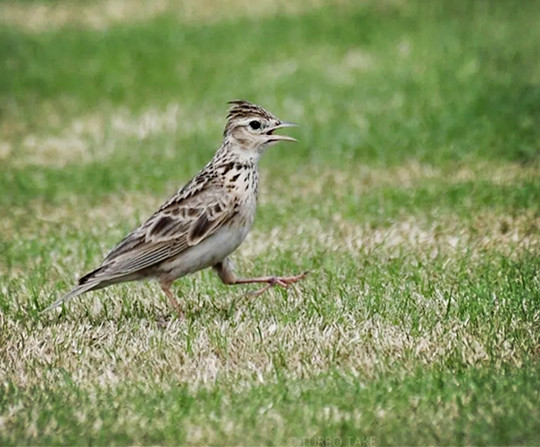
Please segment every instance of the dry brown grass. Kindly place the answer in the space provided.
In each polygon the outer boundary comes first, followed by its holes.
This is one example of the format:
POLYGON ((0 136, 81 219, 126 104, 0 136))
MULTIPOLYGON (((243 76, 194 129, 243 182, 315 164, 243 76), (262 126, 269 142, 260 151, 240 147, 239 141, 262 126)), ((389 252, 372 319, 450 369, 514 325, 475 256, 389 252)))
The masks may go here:
POLYGON ((422 182, 429 181, 442 181, 446 184, 454 184, 472 181, 487 182, 497 185, 506 185, 525 180, 530 180, 538 176, 538 167, 533 165, 525 165, 517 163, 509 163, 479 162, 467 164, 454 165, 450 168, 411 160, 399 165, 386 167, 377 167, 359 164, 354 166, 354 170, 334 169, 327 169, 318 165, 308 166, 300 172, 291 174, 290 183, 296 185, 292 189, 288 187, 289 183, 280 182, 269 177, 263 180, 272 183, 269 189, 277 194, 273 196, 262 196, 262 201, 270 197, 273 201, 277 198, 281 197, 285 199, 291 194, 298 198, 305 198, 311 196, 324 196, 329 190, 334 195, 339 195, 359 194, 370 189, 390 186, 405 188, 417 186, 422 182))
MULTIPOLYGON (((195 388, 211 384, 218 380, 238 386, 274 380, 275 362, 284 362, 288 378, 309 378, 335 367, 367 377, 373 377, 392 370, 392 359, 401 361, 400 368, 411 370, 419 365, 430 365, 458 351, 465 363, 477 366, 489 359, 483 339, 469 330, 467 321, 442 319, 447 303, 442 294, 436 300, 417 295, 417 305, 441 316, 441 322, 412 336, 407 322, 397 325, 380 316, 352 312, 335 296, 338 317, 308 315, 301 310, 310 305, 310 293, 290 293, 285 306, 289 312, 299 312, 299 318, 289 325, 272 316, 283 305, 273 292, 250 304, 239 304, 232 319, 224 319, 220 312, 215 313, 210 309, 227 305, 227 298, 203 294, 196 283, 184 298, 195 313, 202 312, 202 316, 185 320, 171 320, 164 329, 158 322, 141 319, 131 321, 122 316, 122 304, 113 290, 100 294, 101 300, 108 301, 108 318, 99 317, 100 323, 86 321, 80 313, 81 304, 72 304, 67 320, 54 322, 54 316, 46 316, 36 327, 0 317, 4 334, 9 334, 3 341, 0 380, 10 380, 22 387, 59 382, 66 371, 80 387, 111 386, 124 382, 144 382, 150 380, 155 384, 173 381, 188 383, 195 388)), ((519 364, 523 354, 511 344, 502 342, 497 354, 499 362, 519 364)), ((129 293, 130 300, 140 300, 147 305, 154 298, 147 287, 132 287, 129 293)), ((361 301, 369 297, 369 290, 360 290, 352 284, 349 291, 361 301)), ((93 301, 91 313, 96 314, 103 308, 98 300, 93 301)), ((387 300, 395 300, 398 290, 388 292, 387 300)))
MULTIPOLYGON (((423 327, 413 335, 406 319, 398 324, 380 315, 368 315, 366 306, 351 307, 342 296, 355 297, 360 304, 371 296, 370 288, 354 280, 333 291, 322 271, 316 272, 285 300, 275 290, 256 300, 242 297, 241 289, 226 289, 207 273, 179 281, 180 293, 190 316, 186 319, 171 319, 164 328, 158 315, 169 311, 155 285, 133 284, 111 288, 70 304, 66 317, 59 320, 51 314, 30 323, 0 315, 3 361, 0 366, 0 381, 9 380, 22 387, 59 382, 66 370, 79 386, 88 388, 151 380, 155 384, 177 381, 195 388, 211 385, 217 380, 240 387, 274 380, 276 362, 286 364, 285 374, 290 378, 314 377, 332 367, 368 377, 391 371, 397 358, 403 370, 430 365, 457 353, 465 363, 476 366, 493 359, 486 350, 484 334, 469 330, 468 321, 458 318, 443 318, 449 301, 444 293, 445 272, 437 279, 441 286, 428 297, 417 291, 414 296, 416 306, 430 316, 440 316, 440 322, 423 327), (158 320, 126 316, 126 302, 134 302, 151 310, 158 320), (327 314, 310 313, 305 310, 319 304, 317 297, 322 292, 335 310, 327 314), (282 312, 298 317, 289 323, 279 319, 282 312), (225 317, 231 304, 236 308, 231 316, 225 317)), ((254 259, 274 259, 286 248, 294 245, 296 253, 310 253, 314 247, 326 257, 375 258, 381 265, 406 253, 406 263, 429 265, 432 260, 446 258, 449 271, 467 252, 471 270, 488 253, 502 253, 510 258, 529 252, 540 251, 540 220, 532 212, 516 217, 480 213, 468 222, 449 215, 435 222, 412 216, 384 227, 375 227, 345 219, 336 214, 328 221, 310 219, 264 232, 256 230, 236 255, 241 271, 252 270, 254 259)), ((45 233, 58 231, 58 223, 98 234, 105 231, 118 232, 117 225, 154 206, 155 197, 138 195, 132 198, 112 196, 102 205, 81 213, 76 212, 76 203, 68 203, 63 207, 32 205, 45 233)), ((496 361, 520 365, 525 353, 505 341, 501 332, 496 361)), ((36 293, 24 285, 25 272, 20 271, 21 282, 17 301, 24 309, 29 296, 36 293)), ((75 256, 67 258, 54 276, 60 279, 68 265, 75 269, 80 265, 75 256)), ((402 290, 389 286, 384 301, 399 301, 402 290)), ((45 285, 37 294, 40 301, 50 301, 50 288, 45 285)), ((432 169, 423 169, 416 165, 412 172, 435 175, 432 169)), ((342 182, 344 173, 332 173, 331 178, 342 182)), ((533 337, 534 328, 526 325, 522 328, 533 337)), ((411 181, 411 172, 405 173, 399 174, 411 181)))
MULTIPOLYGON (((14 72, 28 78, 14 87, 20 99, 7 99, 0 128, 0 163, 6 163, 4 185, 13 186, 13 197, 4 196, 0 225, 0 444, 71 444, 84 439, 91 444, 273 444, 332 445, 417 444, 502 444, 535 440, 534 424, 538 411, 539 300, 540 216, 534 202, 539 165, 513 163, 529 148, 528 115, 516 98, 516 117, 498 129, 488 107, 507 97, 504 90, 487 101, 479 82, 525 89, 528 62, 508 72, 496 65, 488 74, 479 61, 479 54, 497 54, 503 42, 512 53, 530 54, 515 33, 524 17, 495 10, 451 22, 446 15, 461 11, 452 1, 421 15, 423 5, 401 0, 363 0, 364 10, 351 0, 275 2, 169 0, 16 2, 0 2, 0 25, 22 41, 14 72), (155 283, 127 283, 78 297, 61 312, 39 315, 39 311, 69 289, 80 275, 99 264, 110 248, 161 204, 167 195, 141 191, 148 175, 148 191, 173 191, 187 181, 187 169, 200 154, 184 160, 183 137, 195 142, 220 133, 224 116, 200 101, 200 89, 168 94, 158 82, 136 101, 124 100, 121 108, 92 94, 55 96, 64 86, 57 85, 40 99, 39 66, 25 66, 26 49, 41 41, 54 60, 57 38, 81 28, 85 39, 107 38, 103 31, 120 25, 124 46, 141 31, 171 33, 177 26, 202 24, 197 55, 216 55, 210 22, 222 20, 261 20, 279 14, 310 14, 296 19, 307 40, 299 51, 295 29, 265 58, 239 28, 233 44, 249 54, 246 90, 260 93, 258 101, 279 104, 284 118, 304 123, 296 153, 278 147, 263 160, 260 208, 255 228, 234 257, 239 275, 311 272, 307 279, 288 290, 272 290, 257 299, 246 296, 251 287, 227 287, 209 270, 176 281, 175 289, 186 315, 177 319, 155 283), (340 161, 334 155, 363 137, 383 134, 380 154, 361 154, 361 142, 340 161), (133 163, 109 184, 109 173, 120 172, 135 147, 154 164, 133 163), (289 82, 309 85, 309 99, 283 93, 289 82), (352 27, 356 18, 375 27, 364 42, 352 27), (166 173, 171 184, 161 186, 156 178, 169 162, 178 164, 166 173), (502 158, 490 144, 515 143, 502 158), (354 15, 335 13, 332 6, 353 5, 354 15), (466 120, 490 124, 468 132, 466 120), (400 153, 392 154, 393 142, 409 141, 400 153), (403 10, 397 14, 375 13, 389 5, 403 10), (433 120, 434 106, 446 106, 445 113, 433 120), (106 169, 93 177, 87 162, 106 169), (325 5, 323 21, 310 11, 325 5), (376 442, 357 443, 365 432, 376 442), (201 108, 184 108, 178 97, 201 108), (339 121, 333 115, 339 109, 348 119, 339 121), (184 172, 185 178, 172 179, 171 172, 184 172), (342 433, 330 443, 324 434, 342 433), (317 34, 318 29, 328 30, 328 39, 317 34), (426 86, 415 96, 413 85, 426 86), (175 22, 153 19, 169 15, 175 22), (411 136, 416 122, 421 133, 411 136)), ((87 53, 75 47, 62 54, 77 64, 87 53)), ((65 82, 54 69, 42 82, 65 82)), ((213 83, 214 69, 192 82, 213 83)), ((236 75, 222 72, 233 89, 238 85, 236 75)), ((167 53, 176 58, 183 42, 179 40, 167 53)), ((129 54, 143 54, 137 41, 129 54)), ((145 77, 130 90, 144 90, 145 77)), ((116 85, 124 85, 120 69, 116 85)), ((109 51, 98 62, 107 64, 109 51)))
POLYGON ((183 0, 179 1, 167 0, 100 0, 86 3, 67 1, 58 1, 45 3, 8 1, 0 3, 0 23, 21 28, 30 32, 40 32, 75 27, 102 30, 120 23, 125 23, 145 21, 164 14, 176 17, 182 23, 208 23, 242 17, 259 18, 278 14, 291 15, 299 14, 320 7, 324 4, 346 4, 351 0, 334 0, 330 1, 318 0, 275 1, 267 0, 255 2, 244 0, 228 0, 217 2, 213 0, 183 0))
POLYGON ((57 123, 50 127, 56 130, 45 132, 25 132, 21 141, 11 138, 0 142, 0 159, 10 157, 10 164, 16 167, 21 167, 31 165, 57 167, 107 160, 120 147, 129 147, 130 140, 145 140, 157 135, 173 135, 180 129, 183 137, 205 130, 209 124, 214 124, 202 110, 188 112, 178 103, 170 103, 162 107, 151 107, 135 113, 124 108, 104 109, 99 112, 77 117, 64 124, 59 123, 61 118, 49 113, 46 119, 49 123, 57 123))
POLYGON ((367 256, 376 251, 390 258, 406 253, 421 257, 426 261, 441 256, 454 257, 468 252, 473 259, 488 250, 503 253, 510 258, 526 252, 540 251, 540 218, 531 212, 515 217, 487 213, 477 215, 470 221, 465 221, 459 217, 449 216, 442 217, 435 222, 421 217, 411 217, 382 226, 375 227, 371 224, 353 222, 338 215, 334 215, 331 220, 309 219, 300 223, 296 222, 288 228, 275 228, 268 233, 254 231, 250 241, 241 251, 247 256, 260 256, 292 243, 299 252, 308 252, 312 244, 331 253, 347 253, 352 256, 367 256))

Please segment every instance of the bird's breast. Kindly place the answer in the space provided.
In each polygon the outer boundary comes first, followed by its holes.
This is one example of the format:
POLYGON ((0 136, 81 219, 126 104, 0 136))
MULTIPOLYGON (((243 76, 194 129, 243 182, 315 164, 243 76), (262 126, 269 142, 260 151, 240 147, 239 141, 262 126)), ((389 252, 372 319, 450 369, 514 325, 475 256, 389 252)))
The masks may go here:
POLYGON ((248 234, 250 227, 244 226, 240 226, 238 222, 231 221, 227 224, 222 226, 213 234, 195 246, 191 247, 176 257, 167 261, 160 265, 157 272, 157 276, 165 275, 172 280, 214 265, 220 262, 238 248, 248 234))

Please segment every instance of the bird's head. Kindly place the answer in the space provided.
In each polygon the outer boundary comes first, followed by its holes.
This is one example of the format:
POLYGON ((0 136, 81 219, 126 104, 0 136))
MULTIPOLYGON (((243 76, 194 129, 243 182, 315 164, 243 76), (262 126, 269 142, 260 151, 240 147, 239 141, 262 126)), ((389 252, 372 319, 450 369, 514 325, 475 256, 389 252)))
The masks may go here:
POLYGON ((229 101, 230 107, 224 132, 225 139, 240 150, 259 155, 268 147, 282 141, 289 141, 296 142, 296 139, 288 136, 275 134, 274 132, 279 129, 289 127, 295 127, 296 125, 292 123, 280 120, 266 110, 261 107, 244 100, 229 101))

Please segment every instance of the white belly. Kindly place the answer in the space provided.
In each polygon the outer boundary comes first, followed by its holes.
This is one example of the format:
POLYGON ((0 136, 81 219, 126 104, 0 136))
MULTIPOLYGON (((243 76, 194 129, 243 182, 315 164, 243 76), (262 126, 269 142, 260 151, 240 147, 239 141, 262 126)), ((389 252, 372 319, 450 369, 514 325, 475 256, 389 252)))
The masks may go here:
POLYGON ((244 240, 250 229, 250 225, 241 228, 228 226, 223 227, 211 236, 194 246, 181 253, 178 257, 160 265, 156 276, 164 275, 173 280, 190 273, 215 265, 224 259, 235 250, 244 240))

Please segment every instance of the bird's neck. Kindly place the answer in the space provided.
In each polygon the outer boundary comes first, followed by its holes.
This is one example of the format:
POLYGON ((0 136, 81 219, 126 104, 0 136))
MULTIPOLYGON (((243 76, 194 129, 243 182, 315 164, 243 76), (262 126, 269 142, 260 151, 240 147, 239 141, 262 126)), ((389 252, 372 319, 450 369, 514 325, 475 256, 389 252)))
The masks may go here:
POLYGON ((227 139, 225 139, 221 147, 216 152, 210 164, 236 163, 253 168, 258 169, 258 165, 260 154, 249 150, 245 150, 239 147, 227 139))

